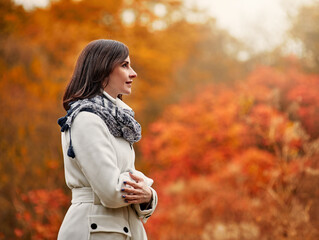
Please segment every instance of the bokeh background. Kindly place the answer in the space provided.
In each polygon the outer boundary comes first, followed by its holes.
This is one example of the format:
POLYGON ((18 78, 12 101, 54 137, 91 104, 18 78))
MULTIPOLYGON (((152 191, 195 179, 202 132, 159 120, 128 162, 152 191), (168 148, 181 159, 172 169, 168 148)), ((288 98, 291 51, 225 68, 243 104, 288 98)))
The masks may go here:
POLYGON ((56 239, 58 229, 70 202, 70 192, 65 185, 58 118, 64 115, 61 99, 80 50, 91 40, 102 38, 116 39, 128 44, 133 67, 138 74, 133 87, 133 94, 123 98, 136 112, 136 117, 143 127, 143 139, 135 145, 137 168, 154 178, 160 201, 157 210, 145 226, 150 240, 204 239, 223 240, 269 239, 282 240, 319 240, 319 8, 319 2, 315 0, 273 0, 269 1, 231 0, 224 1, 142 0, 0 0, 0 220, 0 239, 56 239))

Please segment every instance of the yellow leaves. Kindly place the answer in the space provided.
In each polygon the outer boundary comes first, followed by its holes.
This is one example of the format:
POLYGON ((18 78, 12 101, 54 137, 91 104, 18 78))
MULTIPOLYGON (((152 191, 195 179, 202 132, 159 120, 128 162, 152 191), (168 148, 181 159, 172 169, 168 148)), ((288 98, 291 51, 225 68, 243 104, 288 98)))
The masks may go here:
POLYGON ((272 170, 278 164, 274 156, 266 151, 263 151, 255 148, 251 148, 244 151, 239 156, 235 158, 235 162, 241 167, 241 171, 246 178, 246 184, 258 187, 260 187, 267 184, 271 176, 269 174, 272 170))
POLYGON ((189 187, 190 186, 186 186, 186 184, 184 180, 176 180, 178 181, 174 182, 168 186, 166 190, 168 194, 171 194, 176 196, 177 195, 181 194, 185 191, 188 191, 189 187))
MULTIPOLYGON (((54 239, 68 200, 61 191, 29 190, 44 187, 61 188, 64 184, 59 130, 55 120, 62 114, 61 99, 64 88, 71 75, 77 55, 88 42, 97 38, 108 38, 117 39, 127 44, 130 49, 132 63, 139 76, 134 83, 132 96, 127 98, 143 126, 143 138, 140 144, 146 168, 155 177, 156 188, 160 194, 159 216, 149 220, 155 222, 152 238, 182 239, 217 238, 216 232, 236 231, 243 226, 238 222, 247 223, 248 228, 255 229, 249 222, 256 218, 262 234, 269 229, 277 229, 272 220, 279 215, 290 220, 289 210, 291 198, 303 196, 290 190, 298 187, 294 182, 303 181, 301 176, 305 168, 313 174, 317 174, 319 124, 318 105, 318 76, 310 76, 302 73, 296 64, 290 69, 275 70, 269 67, 258 67, 245 79, 234 86, 210 86, 212 82, 228 83, 241 78, 247 66, 238 63, 235 59, 238 49, 236 41, 217 28, 213 20, 208 20, 204 25, 187 22, 188 12, 183 7, 183 1, 167 0, 152 2, 146 0, 132 1, 69 0, 65 1, 54 1, 45 9, 38 9, 28 13, 6 1, 7 7, 1 10, 3 23, 0 65, 0 96, 1 114, 0 125, 1 141, 0 187, 7 195, 0 199, 5 217, 16 211, 8 202, 15 201, 15 206, 22 204, 24 208, 18 220, 21 226, 5 226, 7 232, 1 238, 21 238, 33 231, 35 239, 54 239), (128 27, 123 24, 123 11, 128 9, 134 13, 134 22, 128 27), (277 208, 268 192, 274 193, 287 209, 277 208), (184 100, 167 108, 168 103, 184 100), (21 199, 21 191, 28 193, 21 199), (148 126, 149 122, 156 119, 155 123, 148 126), (186 92, 188 99, 183 99, 186 92)), ((309 225, 296 225, 296 229, 309 229, 309 225)), ((310 192, 315 185, 311 182, 305 185, 310 192)), ((261 235, 272 240, 277 237, 261 235)), ((310 49, 316 49, 311 45, 304 45, 310 49)), ((7 222, 14 222, 14 215, 7 222)))
POLYGON ((244 222, 230 222, 223 223, 225 222, 210 223, 206 224, 204 230, 202 237, 203 240, 208 240, 212 239, 217 240, 221 240, 242 239, 256 239, 260 237, 260 230, 258 226, 258 225, 253 222, 246 222, 242 221, 244 222))
POLYGON ((240 110, 239 114, 244 116, 244 115, 248 114, 253 106, 254 102, 254 98, 251 96, 242 96, 239 98, 239 102, 240 110))
POLYGON ((31 63, 30 69, 32 72, 34 76, 34 77, 39 79, 44 78, 44 74, 42 62, 39 58, 40 57, 35 57, 31 63))

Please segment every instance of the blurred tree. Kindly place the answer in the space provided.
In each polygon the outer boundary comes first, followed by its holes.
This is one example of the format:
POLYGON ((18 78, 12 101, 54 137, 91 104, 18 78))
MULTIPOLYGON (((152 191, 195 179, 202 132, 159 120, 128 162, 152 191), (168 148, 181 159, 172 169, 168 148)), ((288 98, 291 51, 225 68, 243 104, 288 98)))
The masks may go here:
POLYGON ((318 194, 316 190, 319 179, 319 170, 318 165, 319 149, 318 145, 319 137, 318 127, 319 107, 317 98, 318 94, 319 76, 302 74, 294 65, 281 71, 266 67, 258 68, 244 81, 233 87, 208 86, 200 91, 192 98, 168 108, 159 120, 150 125, 150 132, 142 141, 142 150, 145 163, 153 175, 161 199, 159 209, 152 218, 147 226, 152 238, 157 239, 306 239, 315 239, 319 238, 318 211, 317 204, 318 194), (312 101, 311 108, 308 101, 312 101), (307 96, 305 92, 312 93, 307 96))
POLYGON ((314 0, 312 4, 303 6, 299 9, 298 14, 292 14, 290 18, 290 24, 291 26, 283 43, 274 49, 256 54, 252 54, 246 63, 245 66, 248 72, 253 70, 257 66, 261 64, 275 67, 285 69, 286 66, 292 62, 298 63, 298 65, 303 67, 307 72, 318 73, 319 71, 319 46, 318 42, 319 36, 319 31, 317 25, 319 18, 319 2, 314 0), (292 52, 296 55, 295 56, 291 54, 292 52))
MULTIPOLYGON (((179 239, 181 231, 188 234, 189 238, 211 239, 226 230, 235 236, 239 234, 259 236, 274 228, 284 236, 293 232, 285 233, 284 221, 293 219, 289 229, 296 227, 296 236, 301 236, 300 228, 309 222, 313 224, 303 228, 309 238, 318 234, 310 227, 318 224, 316 205, 309 202, 317 197, 311 183, 317 182, 317 170, 314 165, 317 154, 318 124, 318 77, 305 75, 299 69, 297 60, 281 58, 275 65, 283 71, 266 68, 257 69, 242 84, 233 88, 225 87, 245 77, 246 72, 255 69, 256 63, 249 64, 237 60, 242 45, 225 32, 217 28, 214 20, 193 9, 186 9, 181 0, 139 1, 89 0, 75 1, 69 0, 51 1, 47 8, 28 11, 8 0, 0 0, 0 106, 2 110, 0 121, 0 205, 0 215, 3 220, 0 229, 0 239, 53 239, 68 205, 68 193, 64 182, 59 130, 55 120, 64 114, 61 104, 62 95, 80 51, 89 41, 99 38, 119 39, 129 46, 133 65, 139 76, 135 82, 132 96, 125 98, 135 111, 148 136, 141 144, 146 161, 137 163, 147 171, 151 170, 156 178, 161 199, 158 215, 149 229, 155 240, 161 234, 162 239, 179 239), (157 118, 164 111, 163 117, 148 128, 148 124, 157 118), (165 110, 168 104, 182 102, 165 110), (268 203, 271 208, 267 214, 264 210, 268 203), (289 203, 276 206, 273 201, 289 203), (221 83, 213 87, 209 87, 210 82, 221 83), (167 215, 166 208, 175 210, 167 215), (187 103, 187 99, 192 99, 193 104, 187 103), (276 211, 283 212, 279 218, 276 211), (304 218, 298 218, 302 212, 304 218), (286 68, 293 63, 294 67, 286 68)), ((315 44, 310 43, 308 56, 314 56, 315 44)), ((276 55, 270 54, 268 59, 277 59, 276 55)))
MULTIPOLYGON (((211 76, 219 74, 219 70, 231 65, 236 68, 236 62, 229 51, 224 53, 219 52, 219 57, 211 58, 214 51, 210 50, 209 41, 214 41, 214 47, 225 45, 229 38, 227 34, 217 29, 213 22, 209 22, 209 27, 202 27, 203 21, 188 22, 187 17, 194 10, 185 8, 182 1, 165 0, 158 2, 143 0, 137 1, 89 0, 75 1, 69 0, 51 1, 47 8, 25 11, 21 6, 17 6, 10 0, 0 0, 0 77, 0 106, 2 110, 2 117, 0 121, 0 149, 1 153, 0 172, 0 200, 1 206, 0 215, 3 220, 0 230, 0 239, 24 239, 35 238, 52 239, 59 226, 62 217, 68 205, 67 201, 61 201, 51 215, 38 215, 39 204, 48 208, 52 203, 50 198, 58 191, 63 199, 69 194, 65 186, 63 175, 63 164, 61 152, 59 130, 56 119, 64 114, 61 103, 62 94, 72 72, 76 58, 80 51, 89 41, 99 38, 110 38, 125 42, 130 48, 133 65, 139 75, 134 88, 134 94, 126 99, 136 112, 138 120, 142 122, 143 128, 160 113, 168 103, 175 101, 188 90, 184 83, 190 81, 197 71, 194 66, 202 64, 190 60, 199 49, 196 60, 209 59, 214 63, 216 70, 211 71, 207 65, 200 70, 205 77, 201 77, 188 86, 190 88, 202 82, 208 82, 211 76), (22 197, 31 195, 40 190, 41 204, 22 197), (182 84, 182 71, 190 67, 189 75, 182 84), (47 222, 52 223, 47 235, 42 235, 47 222), (63 188, 63 192, 56 190, 63 188)), ((230 79, 230 75, 226 74, 217 78, 210 79, 221 81, 230 79)), ((197 17, 201 18, 205 15, 197 13, 197 17)))
POLYGON ((301 42, 303 50, 303 56, 302 54, 303 61, 302 61, 304 65, 308 70, 319 73, 319 31, 318 27, 319 17, 319 2, 316 2, 311 5, 302 7, 299 12, 296 18, 293 19, 293 24, 290 33, 294 40, 298 42, 301 42))

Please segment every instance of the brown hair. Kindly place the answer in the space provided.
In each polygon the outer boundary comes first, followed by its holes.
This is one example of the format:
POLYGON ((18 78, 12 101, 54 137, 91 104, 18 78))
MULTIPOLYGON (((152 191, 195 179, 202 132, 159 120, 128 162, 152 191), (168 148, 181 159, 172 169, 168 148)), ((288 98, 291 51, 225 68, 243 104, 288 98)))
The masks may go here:
POLYGON ((119 41, 101 39, 90 42, 82 51, 78 59, 71 79, 65 91, 63 98, 63 106, 66 111, 70 108, 69 103, 78 100, 92 97, 100 93, 100 89, 105 87, 108 83, 108 79, 107 78, 117 65, 123 62, 128 57, 129 53, 128 47, 119 41))

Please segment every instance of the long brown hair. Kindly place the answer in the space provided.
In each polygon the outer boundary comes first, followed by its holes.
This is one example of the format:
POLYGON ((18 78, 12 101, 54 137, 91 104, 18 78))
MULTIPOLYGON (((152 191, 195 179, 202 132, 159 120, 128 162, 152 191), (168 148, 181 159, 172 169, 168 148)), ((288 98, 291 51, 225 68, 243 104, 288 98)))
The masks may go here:
POLYGON ((105 87, 108 83, 108 79, 107 78, 117 65, 123 62, 128 57, 129 53, 127 46, 120 42, 113 40, 100 39, 91 42, 83 49, 78 59, 71 79, 65 91, 63 98, 63 106, 66 111, 70 108, 69 103, 78 100, 92 97, 100 93, 100 89, 105 87))

